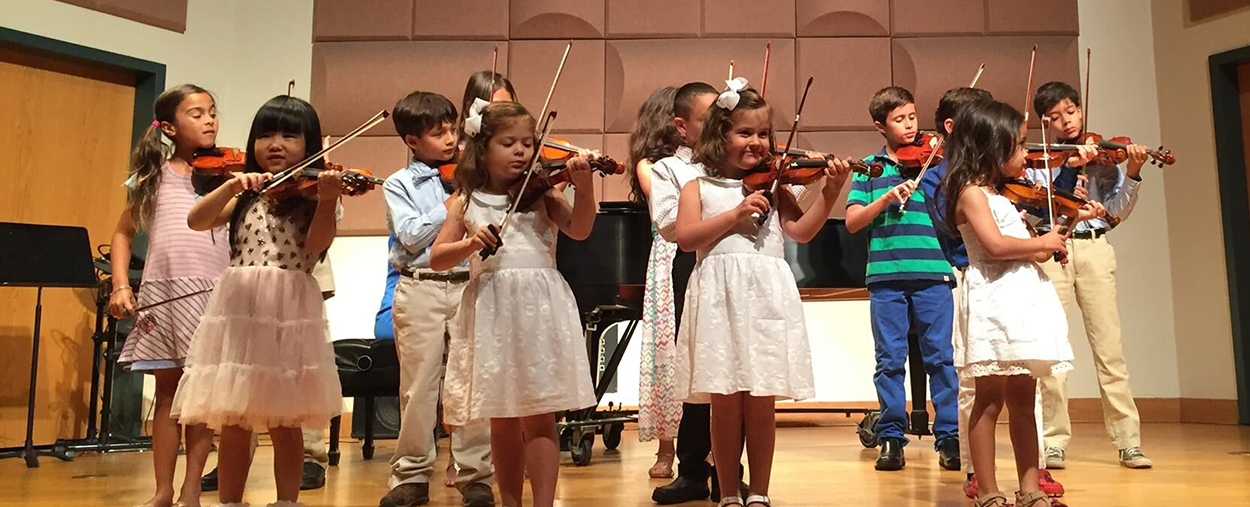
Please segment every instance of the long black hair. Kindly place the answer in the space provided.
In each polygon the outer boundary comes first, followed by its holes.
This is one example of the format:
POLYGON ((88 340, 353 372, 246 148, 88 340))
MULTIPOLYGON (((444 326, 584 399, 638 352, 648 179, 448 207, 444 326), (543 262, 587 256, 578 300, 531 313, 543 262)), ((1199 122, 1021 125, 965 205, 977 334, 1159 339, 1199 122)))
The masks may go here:
MULTIPOLYGON (((253 120, 246 144, 247 155, 244 172, 259 173, 264 171, 257 158, 255 147, 256 140, 260 137, 275 133, 303 135, 305 145, 305 158, 309 157, 321 150, 322 131, 318 115, 312 105, 302 99, 286 95, 280 95, 269 100, 259 109, 253 120)), ((245 192, 238 199, 231 218, 230 238, 232 250, 236 248, 236 232, 243 214, 260 195, 254 192, 245 192)), ((279 207, 279 212, 285 214, 316 205, 314 201, 290 199, 291 203, 279 207)), ((324 159, 318 158, 308 167, 312 169, 324 169, 324 159)))
POLYGON ((945 192, 944 227, 953 236, 958 236, 958 229, 954 227, 957 205, 961 192, 968 186, 988 186, 997 188, 1003 180, 1001 168, 1011 160, 1021 146, 1021 127, 1024 121, 1023 115, 1011 105, 998 101, 981 101, 966 105, 956 116, 954 132, 947 138, 945 150, 948 170, 937 189, 938 194, 945 192))

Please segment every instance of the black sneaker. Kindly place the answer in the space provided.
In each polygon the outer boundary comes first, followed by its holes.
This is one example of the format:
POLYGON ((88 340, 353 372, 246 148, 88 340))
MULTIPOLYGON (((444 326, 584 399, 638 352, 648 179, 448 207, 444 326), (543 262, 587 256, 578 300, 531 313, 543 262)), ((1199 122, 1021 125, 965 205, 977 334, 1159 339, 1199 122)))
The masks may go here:
POLYGON ((313 462, 303 462, 303 470, 300 487, 301 490, 314 490, 324 487, 326 479, 325 474, 325 470, 320 464, 313 462))
POLYGON ((941 468, 952 471, 959 471, 961 468, 961 462, 959 450, 959 439, 956 437, 951 437, 943 440, 937 445, 938 449, 938 461, 941 468))
POLYGON ((652 497, 653 501, 661 505, 668 505, 707 499, 709 495, 709 490, 706 481, 698 481, 680 475, 667 485, 655 488, 652 497))
POLYGON ((201 488, 203 492, 213 492, 218 490, 218 468, 215 468, 201 478, 201 488))
POLYGON ((888 437, 881 439, 881 448, 879 457, 876 462, 875 466, 876 470, 885 471, 896 471, 901 470, 905 467, 904 444, 904 440, 899 438, 888 437))

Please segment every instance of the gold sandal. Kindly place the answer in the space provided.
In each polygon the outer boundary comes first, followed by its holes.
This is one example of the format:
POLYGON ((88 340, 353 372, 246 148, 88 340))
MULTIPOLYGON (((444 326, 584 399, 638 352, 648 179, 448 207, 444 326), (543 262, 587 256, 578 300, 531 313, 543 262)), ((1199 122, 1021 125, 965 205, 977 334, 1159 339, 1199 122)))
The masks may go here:
POLYGON ((984 493, 977 497, 974 501, 973 507, 1005 507, 1009 506, 1007 496, 1000 492, 984 493))
POLYGON ((1050 499, 1044 492, 1038 491, 1034 491, 1023 495, 1019 492, 1016 493, 1016 507, 1050 507, 1051 505, 1050 499))

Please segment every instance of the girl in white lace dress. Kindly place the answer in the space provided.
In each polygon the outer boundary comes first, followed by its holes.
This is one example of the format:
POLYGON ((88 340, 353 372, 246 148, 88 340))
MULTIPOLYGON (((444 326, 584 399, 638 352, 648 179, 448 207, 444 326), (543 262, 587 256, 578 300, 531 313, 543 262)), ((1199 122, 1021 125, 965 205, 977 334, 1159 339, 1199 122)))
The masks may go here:
MULTIPOLYGON (((955 120, 956 128, 946 143, 949 170, 938 192, 948 192, 946 216, 954 218, 954 224, 966 244, 970 264, 965 275, 960 307, 956 309, 956 325, 964 329, 962 353, 954 358, 955 365, 975 381, 975 400, 970 419, 970 447, 980 493, 974 505, 1000 507, 1009 503, 997 485, 994 465, 995 425, 1002 408, 1007 407, 1020 489, 1015 498, 1019 507, 1041 507, 1050 504, 1045 494, 1038 490, 1038 452, 1034 404, 1037 378, 1070 369, 1073 356, 1067 337, 1066 318, 1058 296, 1038 264, 1058 252, 1063 253, 1065 237, 1056 230, 1039 237, 1032 237, 1015 205, 997 192, 1003 182, 1023 175, 1026 131, 1022 114, 1003 102, 988 101, 966 107, 955 120)), ((1081 210, 1082 220, 1099 213, 1100 206, 1093 202, 1081 210)))
MULTIPOLYGON (((768 494, 775 440, 775 399, 804 399, 815 395, 810 350, 796 281, 784 257, 783 233, 802 243, 810 240, 824 224, 848 174, 848 165, 842 160, 830 161, 824 188, 805 214, 788 187, 782 186, 771 203, 762 191, 744 192, 742 177, 772 159, 771 107, 740 78, 730 83, 730 90, 720 95, 705 117, 705 126, 695 151, 695 161, 709 168, 715 176, 698 178, 682 188, 676 227, 678 244, 685 251, 698 251, 698 260, 687 289, 683 321, 679 331, 677 395, 693 403, 711 403, 712 449, 716 463, 740 463, 744 428, 750 475, 749 498, 727 495, 721 498, 720 506, 770 505, 768 494), (760 215, 767 216, 762 227, 757 220, 760 215)), ((717 466, 720 485, 739 483, 737 466, 717 466)))
POLYGON ((500 236, 495 235, 511 205, 510 188, 524 178, 535 144, 535 121, 521 105, 511 102, 495 102, 486 107, 481 116, 467 120, 481 126, 467 129, 470 137, 455 173, 457 191, 448 202, 448 216, 431 250, 430 265, 435 271, 448 270, 470 257, 470 275, 450 342, 443 403, 447 424, 462 425, 472 420, 489 419, 491 424, 491 448, 503 506, 520 506, 525 472, 530 476, 534 507, 551 507, 554 503, 559 456, 554 412, 590 407, 596 404, 576 301, 570 288, 554 265, 558 232, 580 240, 590 235, 597 207, 587 159, 580 155, 566 163, 575 192, 572 206, 556 189, 548 188, 533 204, 514 212, 500 236), (498 251, 484 259, 478 253, 488 245, 498 251))

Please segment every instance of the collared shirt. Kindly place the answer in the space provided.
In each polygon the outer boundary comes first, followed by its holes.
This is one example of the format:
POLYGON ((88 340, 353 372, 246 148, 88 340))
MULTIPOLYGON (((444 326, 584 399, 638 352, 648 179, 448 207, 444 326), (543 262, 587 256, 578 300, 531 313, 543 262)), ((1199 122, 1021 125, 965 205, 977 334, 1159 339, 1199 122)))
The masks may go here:
MULTIPOLYGON (((914 192, 906 204, 906 214, 896 202, 889 205, 871 221, 867 229, 869 233, 869 253, 866 276, 866 284, 902 280, 934 280, 949 283, 953 281, 951 266, 939 243, 927 207, 925 192, 914 192)), ((881 176, 873 178, 857 173, 853 176, 851 189, 847 199, 847 207, 854 205, 866 206, 883 196, 905 180, 899 164, 888 157, 887 151, 883 148, 880 152, 865 158, 866 163, 880 162, 884 166, 881 176)))
POLYGON ((652 167, 651 175, 650 212, 653 223, 661 236, 667 241, 676 242, 676 221, 681 190, 686 183, 707 174, 701 164, 692 163, 693 151, 688 147, 683 146, 678 148, 674 155, 657 161, 652 167))
MULTIPOLYGON (((1104 205, 1109 215, 1115 215, 1122 220, 1126 219, 1135 207, 1141 181, 1127 177, 1126 172, 1118 166, 1107 166, 1087 164, 1085 170, 1088 180, 1086 187, 1089 192, 1087 199, 1091 201, 1098 201, 1104 205)), ((1080 171, 1065 165, 1055 172, 1055 188, 1072 191, 1077 181, 1075 176, 1080 171)), ((1097 229, 1105 230, 1110 228, 1109 223, 1103 216, 1078 223, 1075 227, 1075 231, 1085 231, 1097 229)), ((1044 169, 1026 169, 1026 175, 1030 180, 1046 185, 1049 179, 1044 169)), ((1042 224, 1048 224, 1049 218, 1043 218, 1042 224)))
POLYGON ((437 169, 415 159, 405 168, 387 178, 383 187, 388 210, 387 219, 388 229, 396 238, 389 251, 389 259, 392 266, 399 270, 429 269, 429 249, 442 227, 448 213, 444 204, 449 195, 441 183, 437 169))
POLYGON ((939 244, 948 261, 953 267, 960 268, 967 267, 969 263, 964 242, 961 238, 950 234, 954 227, 954 222, 947 223, 944 216, 946 211, 947 197, 947 189, 942 189, 942 193, 938 195, 938 187, 948 170, 947 161, 943 159, 933 166, 929 168, 920 181, 919 187, 928 203, 928 210, 939 244))

